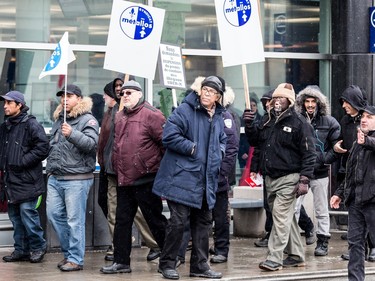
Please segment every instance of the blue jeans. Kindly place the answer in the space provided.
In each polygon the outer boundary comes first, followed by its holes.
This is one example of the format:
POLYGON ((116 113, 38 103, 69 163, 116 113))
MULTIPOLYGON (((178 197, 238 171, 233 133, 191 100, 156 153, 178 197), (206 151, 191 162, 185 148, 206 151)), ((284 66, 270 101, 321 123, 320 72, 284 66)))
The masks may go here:
POLYGON ((8 204, 8 214, 11 221, 13 225, 14 231, 13 237, 14 239, 14 247, 16 252, 22 255, 27 255, 31 252, 42 250, 46 250, 46 241, 43 236, 43 230, 41 226, 39 214, 35 208, 38 200, 38 198, 31 201, 18 204, 8 204))
POLYGON ((84 261, 85 245, 85 226, 87 199, 90 189, 93 184, 94 179, 76 180, 57 180, 54 176, 50 176, 48 179, 47 202, 46 200, 47 210, 47 216, 49 221, 52 225, 59 239, 62 252, 67 261, 82 265, 84 261))

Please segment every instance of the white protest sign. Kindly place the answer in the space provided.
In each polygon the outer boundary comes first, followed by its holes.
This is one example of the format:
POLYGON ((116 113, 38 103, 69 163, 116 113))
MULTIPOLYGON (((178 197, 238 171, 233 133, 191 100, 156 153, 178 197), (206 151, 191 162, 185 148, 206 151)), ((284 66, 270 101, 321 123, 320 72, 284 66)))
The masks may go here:
POLYGON ((104 69, 131 74, 135 76, 151 79, 154 79, 159 50, 159 46, 163 27, 164 17, 165 11, 161 9, 121 0, 114 0, 113 3, 106 51, 104 63, 104 69))
POLYGON ((223 65, 225 67, 264 61, 264 49, 259 17, 258 6, 257 0, 245 0, 241 1, 227 0, 215 0, 215 4, 222 55, 223 65))
POLYGON ((161 84, 168 88, 178 88, 185 89, 186 87, 185 79, 184 70, 180 47, 171 45, 160 44, 159 69, 160 81, 160 85, 161 84))

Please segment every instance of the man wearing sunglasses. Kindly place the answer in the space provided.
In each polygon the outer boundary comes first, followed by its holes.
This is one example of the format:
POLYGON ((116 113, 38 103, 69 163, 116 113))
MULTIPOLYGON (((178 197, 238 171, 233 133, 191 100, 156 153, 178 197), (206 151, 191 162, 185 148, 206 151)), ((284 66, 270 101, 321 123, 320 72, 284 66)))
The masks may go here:
POLYGON ((132 225, 139 206, 147 223, 160 249, 163 247, 167 220, 162 213, 163 206, 160 197, 152 193, 152 186, 164 151, 162 143, 162 135, 165 118, 161 112, 144 100, 142 89, 138 82, 131 80, 123 84, 120 95, 124 109, 116 113, 112 163, 117 176, 117 198, 116 221, 113 240, 114 248, 114 261, 112 265, 102 267, 100 271, 107 274, 131 272, 130 261, 132 242, 132 225))

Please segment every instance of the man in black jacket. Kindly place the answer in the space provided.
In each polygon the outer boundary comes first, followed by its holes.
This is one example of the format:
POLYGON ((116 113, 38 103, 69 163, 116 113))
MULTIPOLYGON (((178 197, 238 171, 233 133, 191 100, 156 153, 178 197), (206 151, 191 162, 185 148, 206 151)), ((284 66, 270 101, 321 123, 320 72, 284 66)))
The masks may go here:
MULTIPOLYGON (((340 121, 341 128, 340 141, 337 142, 334 147, 334 151, 340 154, 341 158, 339 169, 337 175, 337 186, 340 186, 344 180, 346 172, 346 164, 349 152, 353 144, 356 139, 357 128, 359 127, 361 115, 360 114, 360 110, 364 108, 367 104, 367 100, 363 90, 359 86, 351 85, 345 89, 341 95, 339 100, 346 114, 342 118, 340 121)), ((368 261, 375 262, 375 249, 370 240, 368 240, 370 251, 368 261)), ((349 255, 345 253, 341 257, 345 260, 349 260, 349 255)), ((346 239, 346 234, 341 236, 346 239)))
POLYGON ((304 117, 294 111, 295 93, 292 85, 288 83, 282 83, 275 90, 272 96, 272 108, 268 114, 264 116, 260 123, 253 124, 254 116, 251 111, 244 111, 244 119, 246 123, 245 131, 251 146, 259 146, 262 151, 260 163, 265 179, 265 185, 267 189, 268 199, 273 218, 273 225, 268 244, 269 252, 266 261, 260 263, 259 268, 270 271, 280 270, 283 266, 288 267, 304 266, 305 255, 302 241, 300 236, 298 224, 294 211, 296 198, 307 193, 309 182, 313 175, 315 159, 315 152, 313 130, 304 117), (288 257, 283 259, 284 250, 288 252, 288 257))
POLYGON ((364 266, 365 256, 365 250, 366 234, 370 236, 371 241, 375 241, 375 180, 374 176, 375 164, 375 106, 366 106, 360 112, 361 116, 360 127, 357 131, 357 136, 347 159, 345 181, 336 191, 330 202, 332 208, 337 209, 342 200, 348 208, 349 219, 348 232, 349 253, 348 274, 348 280, 365 280, 365 274, 364 266))
MULTIPOLYGON (((330 116, 330 107, 327 99, 323 94, 318 86, 311 85, 302 90, 297 96, 295 108, 297 112, 301 113, 314 128, 314 134, 316 141, 315 145, 317 156, 314 171, 314 178, 310 182, 310 188, 313 193, 315 216, 317 220, 317 245, 314 252, 314 256, 324 256, 328 254, 328 242, 331 236, 329 232, 330 226, 330 222, 328 206, 329 165, 336 161, 337 157, 333 150, 334 145, 338 141, 340 134, 340 126, 338 122, 334 117, 330 116)), ((298 215, 305 196, 301 196, 297 201, 297 213, 298 215)))
POLYGON ((38 209, 42 195, 46 190, 43 173, 42 161, 47 157, 49 149, 49 142, 43 128, 37 121, 34 116, 26 114, 29 108, 26 105, 23 94, 17 91, 12 91, 0 97, 4 102, 4 110, 6 119, 0 128, 0 166, 3 185, 0 187, 5 190, 8 203, 8 214, 14 229, 14 250, 12 254, 3 257, 4 262, 29 261, 33 263, 41 262, 46 252, 46 242, 43 236, 43 230, 41 226, 38 209))

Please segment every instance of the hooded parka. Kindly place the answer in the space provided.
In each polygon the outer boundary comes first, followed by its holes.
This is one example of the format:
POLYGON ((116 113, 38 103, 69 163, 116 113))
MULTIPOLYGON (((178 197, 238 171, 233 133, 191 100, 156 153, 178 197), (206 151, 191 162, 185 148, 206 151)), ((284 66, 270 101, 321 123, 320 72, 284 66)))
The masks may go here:
POLYGON ((299 93, 296 98, 295 108, 297 112, 301 113, 312 126, 314 131, 316 154, 317 154, 314 171, 314 178, 323 178, 328 176, 329 168, 328 164, 331 164, 338 159, 338 155, 333 151, 333 147, 339 139, 340 133, 340 126, 338 122, 334 117, 330 116, 330 107, 326 97, 321 92, 318 86, 308 86, 299 93), (307 112, 304 104, 307 98, 314 98, 317 103, 317 109, 311 118, 307 112))
POLYGON ((211 118, 206 109, 201 105, 197 92, 193 91, 187 95, 187 96, 179 107, 174 110, 173 114, 169 117, 163 132, 163 143, 166 149, 166 152, 161 162, 160 168, 156 177, 153 189, 154 193, 166 199, 191 207, 201 209, 204 198, 206 198, 209 209, 213 208, 215 203, 219 172, 222 159, 225 152, 226 136, 224 132, 224 125, 222 117, 223 107, 217 103, 214 115, 211 118))

